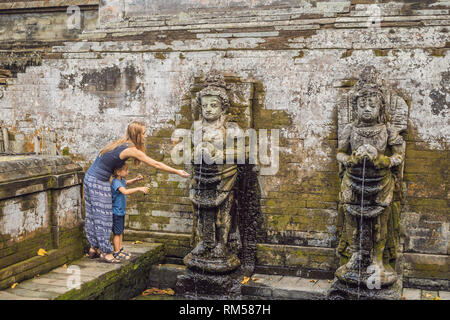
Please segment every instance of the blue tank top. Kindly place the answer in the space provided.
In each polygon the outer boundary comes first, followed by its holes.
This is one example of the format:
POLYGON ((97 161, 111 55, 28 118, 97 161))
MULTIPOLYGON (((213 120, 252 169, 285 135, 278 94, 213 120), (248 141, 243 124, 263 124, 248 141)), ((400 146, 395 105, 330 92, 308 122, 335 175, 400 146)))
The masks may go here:
POLYGON ((86 175, 90 175, 102 181, 108 181, 116 168, 122 167, 125 163, 127 159, 121 160, 119 156, 121 152, 132 145, 128 143, 125 143, 106 153, 101 156, 100 153, 97 157, 94 162, 89 168, 86 173, 86 175))

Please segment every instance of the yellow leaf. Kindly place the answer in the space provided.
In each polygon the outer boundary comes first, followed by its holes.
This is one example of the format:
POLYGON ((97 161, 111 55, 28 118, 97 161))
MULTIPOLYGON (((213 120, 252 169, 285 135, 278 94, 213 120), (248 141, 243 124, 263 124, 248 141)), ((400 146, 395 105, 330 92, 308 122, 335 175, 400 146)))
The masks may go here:
POLYGON ((244 278, 241 282, 241 284, 246 284, 250 279, 250 277, 245 277, 244 275, 244 278))
POLYGON ((429 298, 433 296, 432 295, 428 293, 425 293, 425 297, 429 298))
POLYGON ((406 296, 403 295, 401 298, 401 300, 406 300, 406 296))
POLYGON ((165 295, 163 294, 170 295, 174 295, 175 293, 172 289, 168 288, 163 290, 164 289, 154 288, 151 288, 147 289, 143 292, 142 293, 143 296, 154 295, 152 294, 159 295, 165 295))
POLYGON ((143 244, 143 242, 141 241, 137 241, 133 242, 133 244, 143 244))
POLYGON ((440 297, 436 297, 432 300, 441 300, 440 297))
POLYGON ((37 253, 38 256, 43 256, 47 254, 47 251, 43 250, 45 249, 40 248, 37 253))
POLYGON ((67 265, 65 264, 61 267, 63 268, 67 268, 67 265))
POLYGON ((331 283, 331 280, 328 280, 328 283, 331 283))
POLYGON ((167 290, 167 294, 170 294, 172 297, 175 293, 176 292, 171 289, 168 289, 170 290, 167 290))
POLYGON ((20 283, 15 283, 10 287, 13 289, 20 283))

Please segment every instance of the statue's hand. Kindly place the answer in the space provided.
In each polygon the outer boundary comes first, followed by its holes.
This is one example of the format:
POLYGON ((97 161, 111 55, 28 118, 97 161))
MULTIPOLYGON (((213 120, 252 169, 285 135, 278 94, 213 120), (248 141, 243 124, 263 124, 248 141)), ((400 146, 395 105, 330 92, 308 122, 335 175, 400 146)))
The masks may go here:
POLYGON ((374 166, 379 169, 390 168, 391 166, 391 162, 390 157, 383 155, 379 155, 373 162, 374 166))
POLYGON ((403 157, 401 155, 397 154, 396 154, 391 157, 390 158, 390 167, 392 167, 400 165, 403 161, 403 157))
POLYGON ((346 167, 349 168, 354 166, 358 164, 358 160, 356 156, 353 154, 351 155, 345 155, 340 158, 339 161, 340 162, 346 167))
POLYGON ((362 160, 365 157, 372 162, 375 160, 378 155, 378 150, 373 146, 369 144, 365 144, 361 146, 354 152, 355 156, 362 160))

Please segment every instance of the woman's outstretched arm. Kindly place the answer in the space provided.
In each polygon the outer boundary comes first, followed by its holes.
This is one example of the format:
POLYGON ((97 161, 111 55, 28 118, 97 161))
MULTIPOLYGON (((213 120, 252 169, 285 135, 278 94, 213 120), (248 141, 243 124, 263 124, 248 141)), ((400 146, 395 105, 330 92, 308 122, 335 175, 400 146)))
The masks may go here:
POLYGON ((177 174, 185 178, 189 177, 191 175, 189 174, 183 170, 179 170, 171 167, 161 162, 159 162, 149 157, 143 152, 134 147, 130 147, 121 152, 120 157, 122 159, 128 158, 130 157, 135 158, 144 163, 157 169, 165 171, 171 173, 177 174))

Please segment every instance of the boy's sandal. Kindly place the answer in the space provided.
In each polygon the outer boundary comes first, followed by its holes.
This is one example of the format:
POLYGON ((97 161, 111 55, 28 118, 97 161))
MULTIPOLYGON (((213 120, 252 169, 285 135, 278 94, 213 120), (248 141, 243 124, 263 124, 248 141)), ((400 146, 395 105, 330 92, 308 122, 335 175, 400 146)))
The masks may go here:
POLYGON ((109 263, 119 263, 122 261, 118 259, 115 256, 115 254, 113 254, 113 258, 112 259, 108 259, 106 258, 106 254, 101 254, 100 256, 100 260, 98 261, 109 263))
POLYGON ((124 254, 125 256, 130 257, 131 257, 131 254, 127 252, 126 253, 123 249, 123 247, 118 251, 124 254))
POLYGON ((130 258, 129 254, 128 256, 121 251, 120 251, 118 252, 117 252, 113 254, 116 259, 125 260, 129 260, 130 258))

